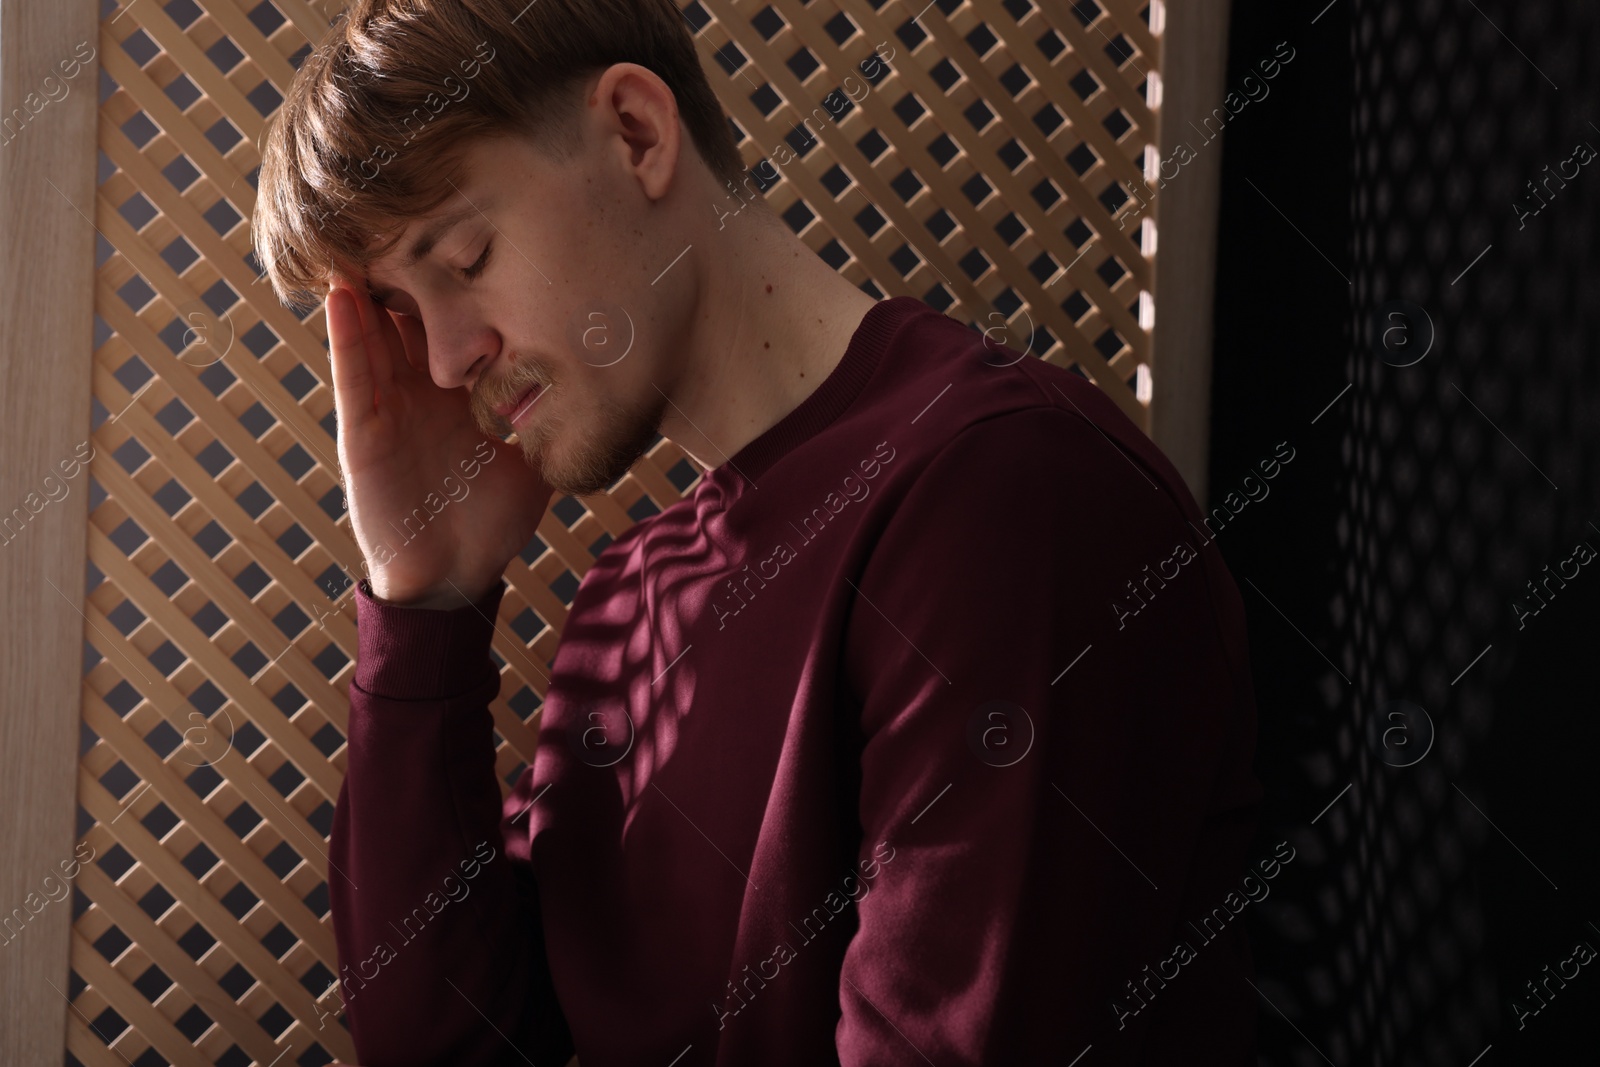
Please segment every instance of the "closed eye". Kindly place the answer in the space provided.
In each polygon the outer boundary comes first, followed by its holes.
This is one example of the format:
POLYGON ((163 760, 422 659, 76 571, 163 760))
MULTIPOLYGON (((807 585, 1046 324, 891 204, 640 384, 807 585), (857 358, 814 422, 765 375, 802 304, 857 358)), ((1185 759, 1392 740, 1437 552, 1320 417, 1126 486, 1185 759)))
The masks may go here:
POLYGON ((485 268, 493 245, 492 241, 487 244, 476 262, 470 266, 460 270, 465 279, 472 280, 479 276, 485 268))

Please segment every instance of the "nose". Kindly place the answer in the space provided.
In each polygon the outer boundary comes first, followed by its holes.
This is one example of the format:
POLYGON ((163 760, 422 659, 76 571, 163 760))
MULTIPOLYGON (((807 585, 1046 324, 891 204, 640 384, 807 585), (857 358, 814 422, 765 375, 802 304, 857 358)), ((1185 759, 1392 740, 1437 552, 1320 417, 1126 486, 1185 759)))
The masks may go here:
POLYGON ((437 308, 429 319, 427 330, 430 374, 436 385, 443 389, 463 387, 473 389, 484 370, 493 363, 500 351, 500 341, 496 330, 465 308, 437 308))

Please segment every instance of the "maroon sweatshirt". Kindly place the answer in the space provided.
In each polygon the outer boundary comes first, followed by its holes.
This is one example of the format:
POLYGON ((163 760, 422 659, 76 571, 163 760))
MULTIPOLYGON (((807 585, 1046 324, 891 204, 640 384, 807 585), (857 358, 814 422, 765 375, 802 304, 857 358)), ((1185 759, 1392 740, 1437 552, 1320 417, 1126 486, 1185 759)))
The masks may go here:
POLYGON ((1239 891, 1262 789, 1251 771, 1256 723, 1241 598, 1177 470, 1107 396, 1080 375, 1000 345, 911 297, 891 298, 868 311, 840 363, 798 407, 703 478, 686 498, 618 536, 581 580, 553 663, 534 760, 504 804, 495 775, 493 714, 502 681, 488 651, 505 583, 457 611, 392 607, 357 589, 359 651, 350 698, 348 765, 332 831, 330 888, 346 1016, 364 1067, 434 1064, 636 1065, 995 1064, 1252 1064, 1256 1001, 1239 891))

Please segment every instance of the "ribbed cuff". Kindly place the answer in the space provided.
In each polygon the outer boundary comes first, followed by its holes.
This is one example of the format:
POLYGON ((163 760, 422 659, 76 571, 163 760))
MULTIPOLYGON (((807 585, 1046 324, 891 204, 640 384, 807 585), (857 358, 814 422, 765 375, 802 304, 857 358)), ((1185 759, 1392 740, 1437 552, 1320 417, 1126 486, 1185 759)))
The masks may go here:
POLYGON ((502 578, 475 603, 452 609, 432 609, 390 604, 374 598, 367 578, 359 579, 355 594, 358 635, 358 653, 354 680, 364 691, 389 699, 419 701, 462 696, 483 682, 495 668, 489 656, 497 610, 508 584, 502 578))

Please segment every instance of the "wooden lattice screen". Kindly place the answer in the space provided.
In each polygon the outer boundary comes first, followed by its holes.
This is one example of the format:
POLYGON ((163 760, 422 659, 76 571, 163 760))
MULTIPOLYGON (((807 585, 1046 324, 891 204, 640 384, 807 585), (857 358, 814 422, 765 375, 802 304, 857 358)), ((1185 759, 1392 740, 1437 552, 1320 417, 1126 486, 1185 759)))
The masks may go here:
MULTIPOLYGON (((8 235, 5 312, 68 315, 48 354, 37 349, 44 326, 11 321, 6 332, 7 448, 0 516, 6 602, 17 606, 5 655, 4 801, 8 823, 0 959, 0 1061, 63 1063, 91 1064, 320 1064, 355 1053, 338 1019, 326 838, 344 764, 345 695, 356 647, 351 581, 361 570, 338 484, 322 309, 303 319, 276 304, 248 254, 258 143, 298 64, 340 5, 297 0, 72 0, 0 0, 0 160, 8 235), (33 289, 41 280, 87 282, 92 239, 93 346, 73 347, 88 306, 33 289), (83 492, 41 515, 38 467, 83 492), (75 780, 58 773, 77 732, 75 780), (98 119, 91 143, 89 93, 99 78, 98 119), (53 96, 46 73, 79 95, 53 96), (73 886, 71 913, 52 896, 73 886)), ((751 167, 773 158, 767 195, 811 248, 875 295, 914 295, 1030 355, 1081 368, 1169 450, 1202 500, 1214 157, 1200 162, 1147 208, 1126 198, 1170 151, 1176 119, 1220 99, 1222 5, 1114 0, 889 0, 694 0, 683 9, 751 167)), ((608 494, 559 501, 510 571, 494 644, 504 683, 493 709, 506 789, 531 757, 547 671, 573 590, 600 550, 632 523, 679 499, 700 473, 682 450, 664 439, 608 494)))

